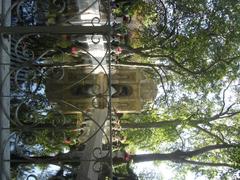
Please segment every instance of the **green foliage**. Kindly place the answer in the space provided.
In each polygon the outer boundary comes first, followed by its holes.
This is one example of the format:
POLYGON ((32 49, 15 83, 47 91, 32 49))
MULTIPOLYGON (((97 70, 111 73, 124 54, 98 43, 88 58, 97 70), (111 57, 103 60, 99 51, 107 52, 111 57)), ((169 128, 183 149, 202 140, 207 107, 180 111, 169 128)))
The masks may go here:
POLYGON ((173 71, 169 73, 167 78, 182 84, 189 89, 198 91, 206 87, 216 86, 216 83, 226 77, 232 79, 236 79, 239 74, 238 64, 240 55, 239 47, 240 37, 240 27, 239 18, 240 14, 239 7, 240 2, 232 0, 228 1, 221 0, 213 1, 204 0, 194 1, 175 1, 171 0, 160 2, 162 1, 154 0, 147 3, 141 3, 134 9, 137 16, 137 23, 141 22, 140 28, 133 30, 132 34, 138 34, 138 38, 136 39, 136 43, 132 42, 133 47, 138 50, 137 54, 144 57, 150 63, 158 60, 166 72, 173 71))
POLYGON ((236 168, 240 169, 240 148, 234 148, 236 149, 232 149, 228 151, 229 155, 229 161, 233 163, 236 168))
MULTIPOLYGON (((228 100, 229 93, 234 94, 235 92, 233 86, 229 87, 228 88, 229 80, 227 79, 221 82, 221 86, 204 91, 199 92, 183 91, 175 91, 178 92, 168 105, 164 104, 160 104, 159 108, 148 110, 140 114, 124 115, 122 122, 148 123, 150 124, 156 122, 172 122, 172 124, 159 125, 159 128, 143 129, 126 129, 124 133, 127 137, 129 143, 137 149, 143 149, 152 152, 162 153, 173 152, 178 149, 183 150, 195 150, 209 145, 227 143, 239 143, 239 103, 238 98, 231 98, 231 104, 228 100)), ((196 176, 204 176, 210 179, 217 177, 221 177, 227 179, 234 174, 239 166, 238 157, 238 149, 232 148, 228 150, 219 150, 211 151, 189 159, 188 160, 199 162, 216 163, 227 163, 236 169, 217 167, 209 168, 208 166, 184 165, 187 168, 186 171, 192 171, 197 173, 196 176)), ((184 169, 179 169, 179 173, 184 169)), ((181 179, 185 179, 183 175, 181 179)), ((176 167, 176 164, 171 165, 176 167)))

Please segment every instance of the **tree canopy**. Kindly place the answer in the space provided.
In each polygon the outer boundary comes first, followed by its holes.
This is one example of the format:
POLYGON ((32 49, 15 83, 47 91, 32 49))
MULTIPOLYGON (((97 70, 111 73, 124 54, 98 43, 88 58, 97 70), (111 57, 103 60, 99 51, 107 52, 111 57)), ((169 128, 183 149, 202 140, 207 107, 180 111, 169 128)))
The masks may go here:
POLYGON ((127 143, 129 143, 129 151, 140 149, 146 150, 152 153, 145 155, 135 155, 133 151, 133 161, 150 160, 168 160, 173 162, 187 165, 182 166, 174 165, 183 172, 190 169, 195 172, 204 174, 211 178, 220 175, 225 178, 230 177, 239 169, 239 103, 239 79, 240 35, 240 24, 239 20, 240 14, 240 1, 231 0, 227 1, 221 0, 193 0, 189 1, 181 0, 168 0, 164 1, 157 0, 139 1, 131 7, 132 22, 127 26, 131 39, 120 45, 123 49, 120 59, 122 64, 145 66, 152 68, 155 73, 151 75, 159 84, 159 93, 154 103, 141 114, 125 115, 121 120, 121 125, 124 130, 123 134, 127 137, 127 143), (209 148, 212 150, 202 151, 197 156, 188 154, 209 148), (208 166, 225 166, 229 168, 205 168, 208 166), (185 155, 183 159, 179 160, 181 154, 185 155))
POLYGON ((135 28, 129 25, 130 36, 133 35, 129 43, 123 45, 125 55, 122 57, 130 64, 140 60, 158 69, 160 75, 165 78, 173 79, 192 88, 198 88, 203 87, 210 83, 215 84, 216 80, 220 80, 225 76, 232 78, 236 78, 239 73, 238 67, 239 53, 239 14, 239 1, 208 0, 192 1, 176 1, 168 0, 166 1, 154 0, 147 2, 142 1, 133 7, 133 20, 138 28, 135 28), (197 80, 198 87, 194 86, 197 80))

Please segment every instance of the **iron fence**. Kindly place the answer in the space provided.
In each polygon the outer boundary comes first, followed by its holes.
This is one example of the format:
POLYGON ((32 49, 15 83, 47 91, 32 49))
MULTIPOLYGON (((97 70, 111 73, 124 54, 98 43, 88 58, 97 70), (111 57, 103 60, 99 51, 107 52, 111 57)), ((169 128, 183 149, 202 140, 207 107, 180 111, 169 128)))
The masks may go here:
POLYGON ((112 117, 111 96, 111 63, 110 56, 111 52, 110 41, 110 7, 108 1, 92 0, 53 0, 49 1, 37 0, 14 0, 12 1, 2 1, 1 28, 1 58, 0 62, 1 84, 1 106, 0 110, 1 124, 1 179, 103 179, 112 178, 112 132, 111 124, 115 122, 112 117))

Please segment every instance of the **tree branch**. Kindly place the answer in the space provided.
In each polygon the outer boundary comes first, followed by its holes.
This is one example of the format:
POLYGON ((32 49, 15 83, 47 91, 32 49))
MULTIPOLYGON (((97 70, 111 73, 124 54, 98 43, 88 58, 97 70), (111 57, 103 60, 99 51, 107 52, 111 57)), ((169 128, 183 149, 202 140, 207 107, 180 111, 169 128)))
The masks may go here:
POLYGON ((194 127, 196 127, 197 128, 211 136, 215 138, 224 144, 226 144, 226 142, 218 136, 203 128, 198 125, 194 127))
POLYGON ((199 155, 213 150, 219 149, 223 149, 236 147, 240 147, 240 144, 219 144, 215 145, 211 145, 200 148, 196 150, 185 152, 183 152, 181 153, 187 157, 191 157, 199 155))
MULTIPOLYGON (((224 90, 223 93, 223 95, 222 100, 223 98, 222 102, 223 100, 223 105, 221 110, 220 113, 221 115, 223 113, 225 106, 225 96, 226 92, 229 88, 232 82, 231 80, 230 82, 224 90)), ((226 109, 229 111, 230 108, 226 109)), ((231 106, 230 105, 230 107, 231 107, 231 106)))
POLYGON ((234 165, 226 163, 217 163, 203 162, 188 160, 184 159, 180 161, 182 163, 186 163, 194 165, 205 166, 217 167, 221 166, 226 167, 236 168, 234 165))

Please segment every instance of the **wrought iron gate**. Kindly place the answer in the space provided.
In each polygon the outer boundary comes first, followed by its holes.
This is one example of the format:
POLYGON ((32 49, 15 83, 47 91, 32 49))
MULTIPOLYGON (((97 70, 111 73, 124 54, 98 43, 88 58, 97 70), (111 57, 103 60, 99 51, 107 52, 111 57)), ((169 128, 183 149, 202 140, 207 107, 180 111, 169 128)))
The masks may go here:
POLYGON ((112 120, 111 91, 110 30, 110 7, 109 0, 1 0, 1 26, 0 75, 1 102, 0 106, 1 128, 0 138, 1 144, 0 148, 1 158, 1 179, 94 179, 112 179, 112 142, 111 138, 112 132, 111 126, 112 120))

